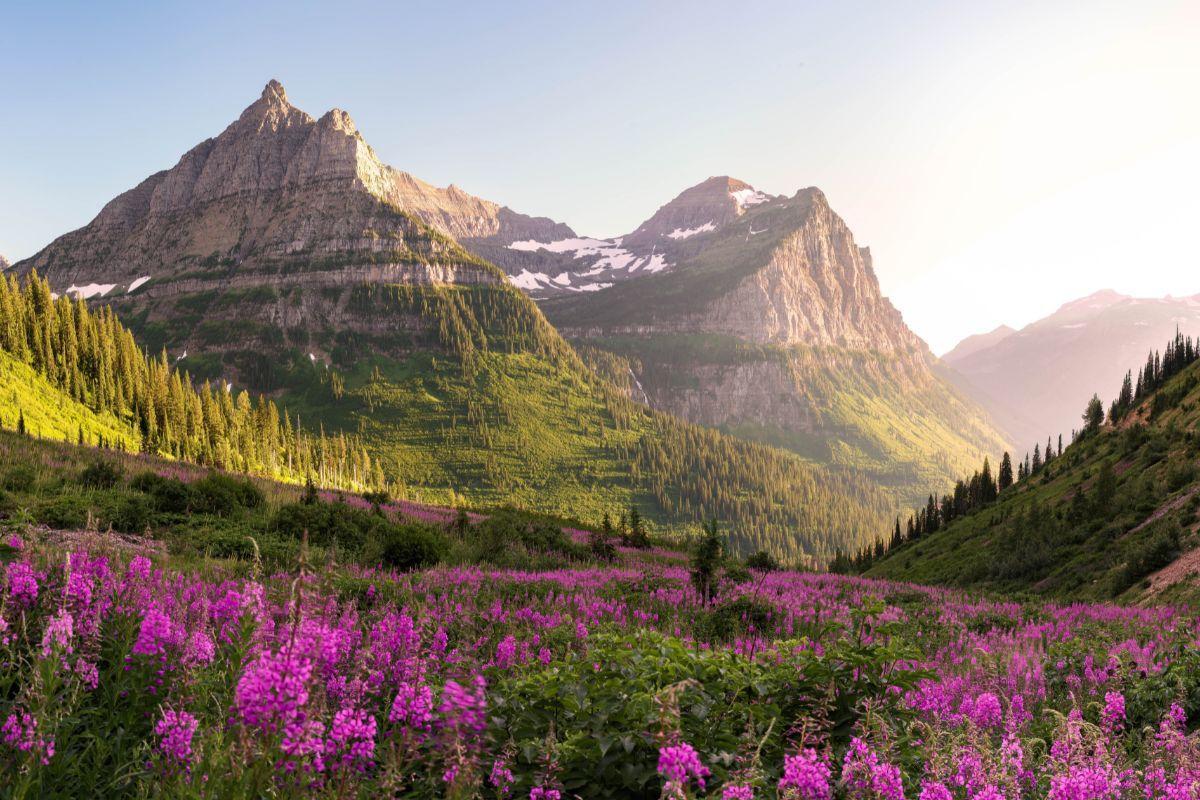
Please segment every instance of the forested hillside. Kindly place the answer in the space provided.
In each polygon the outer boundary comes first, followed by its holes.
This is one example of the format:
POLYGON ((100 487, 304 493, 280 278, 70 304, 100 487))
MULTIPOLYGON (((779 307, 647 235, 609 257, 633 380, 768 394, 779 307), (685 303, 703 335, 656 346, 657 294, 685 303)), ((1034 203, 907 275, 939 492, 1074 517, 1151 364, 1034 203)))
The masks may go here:
POLYGON ((14 430, 86 444, 161 454, 205 465, 297 481, 309 478, 328 486, 364 487, 383 483, 383 475, 355 437, 310 435, 268 399, 206 382, 196 389, 186 371, 177 370, 165 356, 149 358, 107 306, 91 311, 82 300, 52 296, 48 283, 34 274, 21 285, 13 276, 0 276, 0 338, 5 396, 0 404, 0 424, 14 430))
POLYGON ((1006 453, 997 473, 978 474, 951 496, 930 499, 902 528, 901 523, 870 552, 837 562, 840 569, 864 569, 867 574, 915 581, 1082 598, 1175 599, 1197 596, 1195 557, 1200 527, 1200 486, 1196 464, 1200 454, 1200 357, 1195 340, 1177 334, 1164 351, 1151 353, 1136 378, 1129 373, 1107 411, 1098 396, 1089 401, 1070 445, 1056 450, 1051 444, 1014 466, 1006 453))

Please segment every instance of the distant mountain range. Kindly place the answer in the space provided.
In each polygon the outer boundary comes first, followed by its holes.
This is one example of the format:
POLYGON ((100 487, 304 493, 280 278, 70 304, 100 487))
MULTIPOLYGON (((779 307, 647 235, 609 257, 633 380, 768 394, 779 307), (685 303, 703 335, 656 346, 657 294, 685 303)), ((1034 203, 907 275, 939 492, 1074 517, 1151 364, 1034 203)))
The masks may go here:
POLYGON ((941 359, 966 380, 961 386, 1006 425, 1024 449, 1079 428, 1083 409, 1093 393, 1099 393, 1106 403, 1114 398, 1127 370, 1140 370, 1150 352, 1161 349, 1178 328, 1185 336, 1200 333, 1200 297, 1133 298, 1106 289, 1068 303, 1050 315, 1015 331, 1005 326, 986 334, 967 337, 941 359))
POLYGON ((317 119, 291 105, 282 86, 273 80, 233 124, 107 204, 90 224, 60 237, 12 269, 20 275, 37 269, 58 292, 112 306, 145 347, 193 376, 270 393, 312 428, 353 432, 414 499, 480 505, 510 503, 589 519, 634 503, 663 526, 682 526, 714 515, 731 524, 739 547, 768 547, 790 557, 820 557, 874 534, 880 520, 1005 446, 1005 438, 980 406, 952 386, 941 366, 880 291, 871 261, 817 188, 773 196, 731 177, 712 177, 681 193, 628 235, 612 239, 591 239, 552 219, 527 215, 451 186, 442 190, 381 162, 348 114, 335 108, 317 119))

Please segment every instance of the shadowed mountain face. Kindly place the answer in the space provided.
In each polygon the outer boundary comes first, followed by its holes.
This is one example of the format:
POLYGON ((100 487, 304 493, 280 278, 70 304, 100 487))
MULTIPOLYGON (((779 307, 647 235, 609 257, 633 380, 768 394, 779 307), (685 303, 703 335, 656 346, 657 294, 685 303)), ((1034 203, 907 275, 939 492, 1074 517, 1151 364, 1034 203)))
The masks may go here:
POLYGON ((967 391, 1000 418, 1013 418, 1013 434, 1024 448, 1079 428, 1081 416, 1088 399, 1096 392, 1107 402, 1116 396, 1126 370, 1140 370, 1150 352, 1159 349, 1178 329, 1189 336, 1200 332, 1200 296, 1177 298, 1132 298, 1107 290, 1067 303, 1049 316, 982 347, 971 347, 969 338, 942 359, 966 380, 967 391))

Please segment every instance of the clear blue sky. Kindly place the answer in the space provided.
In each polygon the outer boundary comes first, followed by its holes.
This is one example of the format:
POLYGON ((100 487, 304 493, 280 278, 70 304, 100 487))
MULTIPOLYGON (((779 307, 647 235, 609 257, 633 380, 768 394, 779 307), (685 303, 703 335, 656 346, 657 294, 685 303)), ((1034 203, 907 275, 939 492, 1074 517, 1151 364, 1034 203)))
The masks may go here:
POLYGON ((1200 103, 1200 2, 921 2, 559 2, 541 3, 119 3, 5 3, 0 9, 0 254, 28 256, 57 235, 88 222, 106 201, 224 128, 273 76, 283 82, 293 103, 315 115, 335 106, 349 111, 384 161, 442 186, 449 183, 529 213, 551 215, 592 236, 625 233, 685 187, 713 174, 732 174, 774 193, 817 184, 873 253, 881 282, 910 322, 940 353, 961 336, 1002 323, 1023 324, 1069 299, 1105 286, 1138 294, 1200 293, 1200 267, 1191 238, 1200 217, 1200 103))

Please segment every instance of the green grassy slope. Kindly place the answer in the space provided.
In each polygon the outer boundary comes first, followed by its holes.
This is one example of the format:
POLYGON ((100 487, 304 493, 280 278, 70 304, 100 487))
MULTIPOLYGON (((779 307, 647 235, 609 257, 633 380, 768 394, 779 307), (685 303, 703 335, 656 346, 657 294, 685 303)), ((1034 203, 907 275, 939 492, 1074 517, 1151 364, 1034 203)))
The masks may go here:
POLYGON ((143 342, 188 356, 181 361, 197 378, 222 378, 269 392, 308 427, 355 433, 383 468, 397 495, 428 502, 487 507, 505 504, 598 522, 606 511, 616 516, 632 504, 661 529, 685 530, 713 515, 726 523, 737 548, 766 548, 787 559, 822 558, 853 545, 894 513, 898 500, 865 475, 815 465, 791 453, 688 425, 629 401, 616 386, 587 367, 528 298, 505 284, 466 286, 361 285, 346 287, 274 287, 125 299, 113 305, 143 342), (282 326, 254 321, 284 318, 294 307, 307 309, 306 325, 282 326))
POLYGON ((81 434, 86 442, 93 444, 101 439, 115 445, 120 443, 128 449, 134 448, 140 437, 131 424, 106 412, 96 412, 60 391, 28 365, 20 362, 4 351, 0 349, 0 428, 16 430, 19 417, 23 416, 26 430, 31 436, 58 441, 77 442, 81 434))
POLYGON ((1200 598, 1185 569, 1160 570, 1199 546, 1200 506, 1197 461, 1200 456, 1200 364, 1193 364, 1176 375, 1119 422, 1071 445, 1043 471, 1005 491, 997 502, 916 541, 903 544, 874 565, 868 575, 928 583, 978 587, 1011 593, 1027 592, 1069 598, 1121 598, 1127 601, 1150 596, 1175 600, 1200 598))

